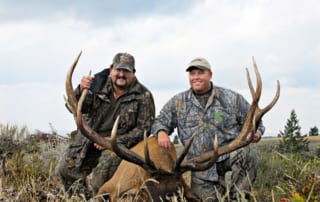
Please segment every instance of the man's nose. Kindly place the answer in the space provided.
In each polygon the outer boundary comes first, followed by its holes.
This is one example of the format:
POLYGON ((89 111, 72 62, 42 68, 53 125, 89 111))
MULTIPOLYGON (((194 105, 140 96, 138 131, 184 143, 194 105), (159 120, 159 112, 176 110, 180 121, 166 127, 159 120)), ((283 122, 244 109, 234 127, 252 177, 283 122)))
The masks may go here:
POLYGON ((124 75, 125 71, 126 70, 120 69, 118 70, 119 74, 120 75, 124 75))

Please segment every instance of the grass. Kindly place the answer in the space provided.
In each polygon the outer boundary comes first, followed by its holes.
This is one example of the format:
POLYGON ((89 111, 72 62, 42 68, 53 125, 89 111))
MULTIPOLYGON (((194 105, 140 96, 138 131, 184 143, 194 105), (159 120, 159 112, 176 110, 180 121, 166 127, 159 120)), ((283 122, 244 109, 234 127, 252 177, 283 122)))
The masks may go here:
POLYGON ((276 148, 281 138, 272 138, 262 139, 262 141, 257 144, 257 149, 260 157, 260 161, 258 171, 258 176, 253 189, 258 200, 259 201, 279 201, 283 200, 292 201, 320 201, 320 157, 317 153, 320 143, 320 136, 307 137, 310 141, 309 145, 310 151, 303 154, 282 154, 276 151, 276 148))
MULTIPOLYGON (((73 196, 73 198, 67 198, 57 177, 54 172, 56 165, 68 142, 64 141, 54 145, 50 142, 39 142, 35 139, 29 138, 30 134, 25 127, 19 128, 14 126, 0 125, 0 201, 84 201, 86 200, 80 196, 73 196)), ((276 147, 280 139, 276 138, 263 139, 256 145, 260 159, 258 171, 258 177, 253 185, 252 194, 253 201, 277 202, 282 201, 301 202, 306 201, 311 202, 320 201, 320 157, 317 153, 320 148, 320 136, 309 137, 310 145, 310 152, 298 155, 286 154, 282 154, 276 151, 276 147)), ((189 180, 190 174, 185 172, 184 177, 189 180)))

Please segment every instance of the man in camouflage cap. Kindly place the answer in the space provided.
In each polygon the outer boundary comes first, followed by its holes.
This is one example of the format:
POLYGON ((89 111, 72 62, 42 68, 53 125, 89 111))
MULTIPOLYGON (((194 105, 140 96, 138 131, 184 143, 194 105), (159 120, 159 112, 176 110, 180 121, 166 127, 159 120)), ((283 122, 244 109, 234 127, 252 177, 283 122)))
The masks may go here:
MULTIPOLYGON (((84 76, 75 91, 78 100, 83 89, 90 89, 84 101, 82 111, 86 115, 87 121, 93 129, 106 138, 110 138, 112 127, 117 116, 120 115, 120 120, 117 137, 117 142, 129 148, 131 148, 143 139, 143 135, 145 130, 150 134, 151 126, 155 116, 155 107, 153 97, 150 91, 138 81, 135 75, 136 70, 134 57, 127 53, 119 53, 114 56, 113 61, 109 69, 104 70, 93 77, 89 76, 84 76)), ((81 192, 91 198, 92 194, 88 190, 88 181, 94 195, 104 183, 111 178, 120 163, 121 159, 112 152, 92 142, 77 131, 73 135, 70 143, 56 170, 67 192, 71 194, 75 192, 81 192), (91 173, 91 181, 86 177, 91 173)))
MULTIPOLYGON (((170 141, 169 136, 177 127, 178 135, 183 145, 187 144, 192 136, 195 135, 192 145, 188 152, 188 158, 196 157, 208 151, 213 150, 213 144, 214 136, 218 135, 219 146, 224 145, 235 139, 240 132, 250 105, 243 96, 233 91, 214 85, 211 81, 213 74, 209 63, 205 58, 198 57, 191 61, 186 70, 189 75, 189 81, 191 88, 174 96, 164 105, 152 126, 152 134, 157 136, 159 145, 170 149, 170 141)), ((191 190, 205 201, 218 201, 218 194, 224 195, 227 191, 225 180, 225 175, 227 171, 232 171, 231 182, 234 186, 230 189, 230 198, 237 201, 237 189, 244 193, 248 193, 256 176, 257 164, 258 158, 253 148, 249 145, 230 153, 220 156, 215 164, 209 170, 193 172, 191 174, 191 190)), ((253 136, 253 142, 258 142, 265 129, 261 122, 257 131, 253 136)), ((245 198, 249 198, 248 194, 245 198)))

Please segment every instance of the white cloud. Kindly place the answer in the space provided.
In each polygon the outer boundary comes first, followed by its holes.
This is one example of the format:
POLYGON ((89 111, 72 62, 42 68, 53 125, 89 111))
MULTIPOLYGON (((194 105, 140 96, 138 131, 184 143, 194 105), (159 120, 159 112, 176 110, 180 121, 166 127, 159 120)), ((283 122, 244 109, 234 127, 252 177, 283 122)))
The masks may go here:
POLYGON ((74 130, 72 116, 65 110, 62 95, 65 91, 63 86, 66 72, 80 50, 84 51, 74 75, 74 84, 78 83, 82 75, 87 74, 90 68, 94 73, 109 65, 115 53, 121 51, 132 53, 136 57, 137 73, 138 79, 153 91, 158 110, 172 95, 188 88, 187 75, 184 68, 190 60, 198 56, 206 57, 212 65, 214 70, 213 82, 218 85, 248 94, 244 68, 248 67, 252 70, 251 56, 255 55, 264 83, 262 103, 271 100, 275 91, 275 82, 278 78, 282 84, 280 100, 272 111, 264 117, 268 132, 274 134, 283 129, 291 110, 295 108, 304 131, 319 123, 319 119, 314 110, 320 100, 318 92, 320 87, 316 79, 320 74, 318 53, 320 49, 320 43, 317 43, 320 30, 319 1, 306 1, 302 5, 300 1, 244 0, 240 1, 205 1, 184 12, 164 14, 158 13, 149 13, 138 17, 124 18, 116 23, 108 23, 98 26, 90 20, 78 20, 64 13, 55 21, 50 18, 34 18, 28 20, 0 23, 0 50, 1 64, 0 73, 3 77, 0 82, 0 93, 6 96, 0 101, 1 122, 13 122, 27 125, 35 129, 46 130, 50 121, 58 130, 74 130))

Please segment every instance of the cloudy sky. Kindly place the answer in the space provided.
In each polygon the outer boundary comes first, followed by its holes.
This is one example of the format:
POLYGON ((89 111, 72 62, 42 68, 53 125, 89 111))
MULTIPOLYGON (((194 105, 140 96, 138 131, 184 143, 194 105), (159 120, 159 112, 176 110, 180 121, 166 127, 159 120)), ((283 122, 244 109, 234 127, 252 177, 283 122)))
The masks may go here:
POLYGON ((26 126, 31 130, 51 131, 50 124, 58 131, 72 131, 75 127, 72 116, 65 110, 63 97, 66 72, 79 52, 83 51, 73 79, 74 85, 78 84, 81 77, 91 70, 95 73, 110 65, 113 56, 118 52, 128 52, 134 55, 136 59, 137 78, 153 92, 158 113, 162 106, 173 95, 189 87, 185 66, 194 58, 200 56, 207 58, 213 68, 214 73, 213 82, 217 85, 232 89, 243 94, 250 102, 251 98, 246 84, 245 68, 252 70, 252 56, 254 56, 261 72, 263 83, 263 90, 260 105, 264 106, 274 97, 277 79, 281 84, 281 96, 277 104, 265 117, 266 135, 276 135, 283 130, 292 109, 296 111, 302 133, 307 133, 312 126, 320 127, 319 105, 320 101, 320 1, 316 0, 299 1, 295 0, 183 0, 156 0, 79 1, 0 0, 0 94, 0 123, 26 126))

